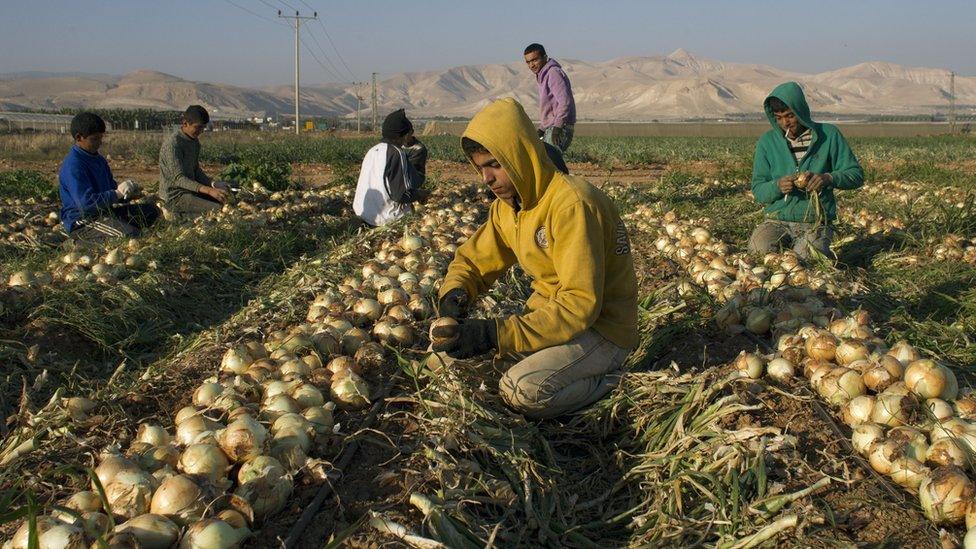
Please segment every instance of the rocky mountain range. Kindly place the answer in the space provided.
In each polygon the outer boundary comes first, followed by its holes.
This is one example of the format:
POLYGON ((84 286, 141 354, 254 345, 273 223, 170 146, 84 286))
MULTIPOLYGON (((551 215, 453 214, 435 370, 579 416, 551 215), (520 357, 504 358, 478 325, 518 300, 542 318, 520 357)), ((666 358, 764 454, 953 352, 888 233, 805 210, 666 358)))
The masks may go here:
MULTIPOLYGON (((729 63, 705 59, 680 49, 666 56, 625 57, 599 62, 559 59, 571 80, 581 120, 674 120, 694 118, 718 118, 759 112, 763 98, 776 84, 793 79, 802 84, 814 111, 850 115, 882 114, 913 115, 946 111, 949 98, 949 72, 944 69, 906 67, 890 63, 872 62, 815 74, 798 73, 764 65, 729 63)), ((0 110, 79 108, 147 108, 178 111, 189 104, 200 103, 224 117, 270 116, 293 112, 292 87, 285 85, 258 89, 223 84, 191 81, 155 71, 141 70, 121 76, 75 73, 13 73, 0 76, 0 110)), ((377 88, 380 113, 403 107, 414 117, 469 117, 490 100, 511 95, 524 103, 530 115, 537 113, 535 80, 523 63, 461 66, 443 70, 403 73, 381 80, 377 88)), ((345 84, 302 87, 302 112, 310 115, 355 116, 357 91, 367 97, 369 89, 345 84)), ((955 77, 956 102, 968 113, 976 103, 976 77, 955 77)), ((368 101, 363 101, 364 116, 368 116, 368 101)))

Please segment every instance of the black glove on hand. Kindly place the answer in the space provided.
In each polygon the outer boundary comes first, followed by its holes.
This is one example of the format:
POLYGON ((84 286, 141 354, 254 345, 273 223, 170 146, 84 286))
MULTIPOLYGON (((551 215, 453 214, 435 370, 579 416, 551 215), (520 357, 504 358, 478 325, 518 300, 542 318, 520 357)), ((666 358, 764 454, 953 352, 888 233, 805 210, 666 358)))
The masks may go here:
POLYGON ((446 351, 449 356, 456 359, 465 359, 483 354, 497 347, 497 331, 495 321, 491 319, 468 319, 461 322, 458 328, 458 337, 450 342, 447 348, 434 347, 434 351, 446 351))
POLYGON ((459 320, 467 316, 468 310, 468 296, 466 291, 461 288, 454 288, 442 297, 438 304, 438 316, 455 318, 459 320))

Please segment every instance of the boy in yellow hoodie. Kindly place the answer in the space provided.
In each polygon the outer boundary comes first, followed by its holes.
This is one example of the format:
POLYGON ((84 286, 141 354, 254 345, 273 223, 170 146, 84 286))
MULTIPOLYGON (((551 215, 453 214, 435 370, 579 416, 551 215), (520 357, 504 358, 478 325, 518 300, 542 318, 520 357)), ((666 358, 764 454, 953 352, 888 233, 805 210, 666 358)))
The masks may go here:
POLYGON ((605 193, 583 180, 556 171, 522 106, 511 98, 492 102, 474 117, 462 136, 462 148, 498 199, 491 204, 488 220, 458 249, 440 290, 439 315, 461 319, 458 338, 433 347, 455 358, 468 358, 497 349, 497 357, 517 356, 520 360, 503 375, 498 386, 507 404, 531 418, 549 418, 580 409, 603 397, 617 382, 624 360, 638 342, 636 278, 626 229, 613 202, 605 193), (531 278, 533 291, 522 315, 494 319, 465 319, 469 304, 488 289, 496 279, 517 261, 531 278))

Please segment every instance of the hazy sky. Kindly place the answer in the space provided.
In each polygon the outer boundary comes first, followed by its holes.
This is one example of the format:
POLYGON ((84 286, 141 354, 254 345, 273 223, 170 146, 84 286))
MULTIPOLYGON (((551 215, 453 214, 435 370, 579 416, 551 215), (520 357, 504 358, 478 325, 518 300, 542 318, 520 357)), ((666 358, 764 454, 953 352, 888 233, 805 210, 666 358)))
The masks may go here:
POLYGON ((800 72, 817 72, 874 60, 950 69, 964 75, 976 75, 976 0, 843 0, 793 1, 739 0, 603 1, 415 0, 411 1, 351 0, 0 0, 0 72, 31 71, 75 71, 120 74, 139 69, 154 69, 190 79, 250 85, 290 84, 293 77, 293 32, 278 21, 276 10, 311 12, 307 4, 318 10, 323 22, 303 25, 303 38, 332 76, 302 48, 303 82, 316 83, 352 80, 327 39, 326 31, 356 78, 365 81, 373 70, 382 74, 443 68, 464 64, 504 63, 520 60, 523 47, 534 40, 543 43, 553 57, 600 61, 616 57, 666 54, 680 47, 701 56, 724 61, 767 64, 800 72))

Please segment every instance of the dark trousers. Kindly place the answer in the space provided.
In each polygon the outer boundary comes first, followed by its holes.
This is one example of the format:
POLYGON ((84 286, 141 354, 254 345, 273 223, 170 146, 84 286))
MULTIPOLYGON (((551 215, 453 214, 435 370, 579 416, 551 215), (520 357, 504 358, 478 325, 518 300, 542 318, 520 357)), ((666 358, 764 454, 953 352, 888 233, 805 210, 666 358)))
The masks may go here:
POLYGON ((181 218, 192 218, 212 211, 216 211, 222 209, 222 204, 206 195, 190 192, 184 192, 174 197, 164 204, 167 209, 181 218))
POLYGON ((90 242, 116 238, 140 236, 142 230, 152 225, 160 215, 160 210, 153 204, 127 204, 125 205, 114 205, 102 212, 96 217, 78 220, 69 235, 74 241, 90 242))

